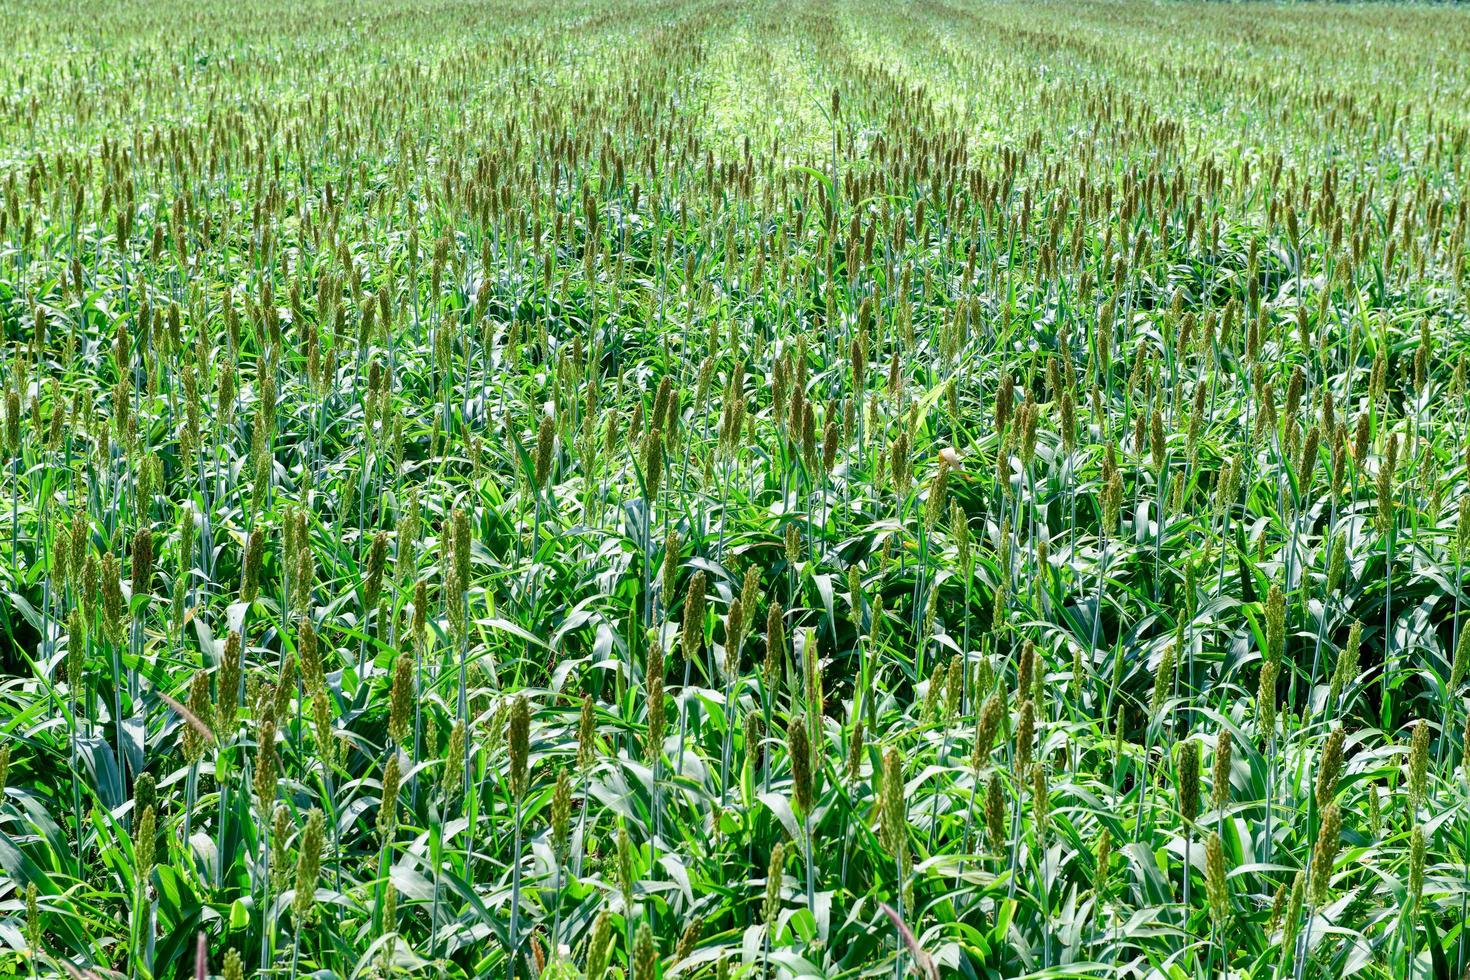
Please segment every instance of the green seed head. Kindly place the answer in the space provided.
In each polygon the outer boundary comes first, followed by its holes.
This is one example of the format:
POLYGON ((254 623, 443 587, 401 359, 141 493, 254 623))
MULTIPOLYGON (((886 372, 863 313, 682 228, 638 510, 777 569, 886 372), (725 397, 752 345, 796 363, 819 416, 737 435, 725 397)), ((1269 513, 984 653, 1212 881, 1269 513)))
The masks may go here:
POLYGON ((320 868, 324 831, 324 817, 319 809, 311 809, 300 840, 295 873, 292 910, 298 929, 313 921, 316 904, 315 894, 320 868))
POLYGON ((1424 871, 1426 851, 1426 837, 1423 826, 1415 828, 1412 834, 1411 841, 1409 883, 1408 889, 1411 910, 1416 910, 1420 907, 1424 884, 1424 871))
POLYGON ((752 563, 744 572, 739 600, 742 611, 742 635, 749 631, 749 627, 755 623, 755 612, 761 597, 761 583, 760 568, 752 563))
POLYGON ((134 595, 147 595, 150 590, 154 561, 153 538, 151 529, 145 526, 138 528, 133 537, 131 552, 131 587, 134 595))
POLYGON ((825 710, 823 687, 823 677, 816 630, 809 627, 804 632, 804 640, 802 647, 804 654, 806 681, 806 688, 809 708, 815 717, 820 718, 825 710))
POLYGON ((313 720, 316 736, 316 745, 319 761, 329 770, 335 765, 338 755, 338 746, 332 707, 324 688, 318 688, 311 696, 313 720))
POLYGON ((1103 521, 1100 532, 1104 540, 1118 531, 1123 493, 1123 485, 1121 475, 1115 470, 1108 481, 1103 485, 1102 498, 1103 521))
POLYGON ((661 574, 661 601, 666 610, 670 608, 674 595, 680 552, 680 544, 677 532, 671 530, 666 537, 664 551, 664 558, 661 574))
POLYGON ((924 515, 926 526, 932 527, 940 515, 944 513, 945 506, 947 502, 948 484, 951 467, 947 459, 941 458, 927 492, 924 515))
POLYGON ((1023 772, 1029 768, 1031 762, 1035 735, 1035 708, 1033 700, 1022 701, 1016 729, 1014 763, 1018 771, 1023 772))
POLYGON ((290 585, 292 606, 298 614, 305 615, 310 611, 316 568, 313 552, 309 546, 302 546, 298 552, 296 563, 292 570, 290 585))
POLYGON ((1210 806, 1212 810, 1220 810, 1230 799, 1233 741, 1230 731, 1222 729, 1217 735, 1211 777, 1212 781, 1210 806))
POLYGON ((1044 842, 1049 830, 1050 806, 1049 789, 1044 766, 1039 763, 1031 766, 1031 783, 1033 814, 1038 840, 1044 842))
POLYGON ((907 838, 907 814, 902 773, 902 761, 899 751, 891 746, 885 753, 883 759, 883 775, 880 801, 882 842, 889 852, 896 855, 902 850, 907 838))
POLYGON ((381 971, 386 975, 391 974, 397 935, 397 922, 396 913, 398 897, 398 889, 391 882, 382 891, 382 897, 379 909, 382 926, 381 935, 384 939, 379 965, 381 971))
POLYGON ((390 737, 394 742, 402 744, 407 736, 412 714, 414 691, 413 657, 408 653, 403 651, 396 659, 390 694, 390 705, 388 731, 390 737))
POLYGON ((693 952, 701 937, 704 924, 703 916, 695 916, 688 924, 682 933, 676 946, 675 957, 675 962, 681 962, 687 959, 693 952))
POLYGON ((784 614, 780 603, 773 599, 769 605, 766 626, 767 647, 764 668, 765 682, 768 689, 774 690, 779 680, 782 665, 786 656, 786 638, 784 624, 784 614))
POLYGON ((803 815, 811 814, 812 798, 812 772, 811 751, 805 719, 794 715, 789 722, 787 736, 792 768, 793 788, 793 795, 797 811, 803 815))
POLYGON ((1409 761, 1408 795, 1410 806, 1416 808, 1424 804, 1426 798, 1430 740, 1430 731, 1428 722, 1421 719, 1415 726, 1412 734, 1409 761))
POLYGON ((43 924, 39 910, 38 895, 38 889, 35 881, 27 882, 25 893, 25 929, 26 943, 30 952, 34 956, 40 953, 43 936, 43 924))
POLYGON ((993 848, 1000 850, 1007 840, 1006 825, 1006 802, 1003 787, 998 773, 992 772, 986 787, 985 810, 986 829, 993 848))
POLYGON ((1095 850, 1095 870, 1094 885, 1099 895, 1107 895, 1107 881, 1112 848, 1112 836, 1109 828, 1103 827, 1099 835, 1095 850))
POLYGON ((644 438, 641 451, 641 464, 648 498, 651 502, 657 500, 662 480, 664 464, 664 443, 662 430, 656 427, 649 429, 644 438))
POLYGON ((124 638, 124 627, 126 623, 126 613, 121 588, 119 561, 110 553, 103 555, 101 567, 101 586, 103 623, 108 640, 115 645, 121 645, 124 638))
POLYGON ((764 907, 764 920, 768 928, 773 928, 780 911, 784 856, 784 846, 779 841, 772 850, 768 867, 764 907))
POLYGON ((1358 668, 1358 657, 1361 643, 1362 627, 1360 622, 1355 621, 1350 628, 1348 639, 1339 651, 1333 675, 1330 682, 1329 704, 1335 706, 1341 694, 1356 677, 1358 668))
POLYGON ((364 608, 370 610, 376 607, 381 592, 387 557, 388 545, 388 533, 380 530, 374 537, 370 546, 363 586, 364 608))
POLYGON ((396 831, 397 815, 397 801, 401 778, 398 752, 392 751, 385 764, 381 780, 382 791, 377 821, 377 829, 380 842, 385 845, 392 841, 396 831))
POLYGON ((999 692, 993 692, 984 704, 977 723, 971 762, 973 770, 978 773, 988 758, 1005 712, 1005 707, 999 692))
POLYGON ((513 794, 518 800, 524 798, 527 788, 529 759, 530 708, 525 696, 517 696, 511 705, 510 716, 507 726, 507 745, 510 763, 510 783, 513 794))
POLYGON ((217 677, 215 714, 216 732, 222 742, 234 734, 237 722, 243 639, 239 632, 231 632, 226 640, 217 677))
POLYGON ((461 593, 469 589, 471 563, 471 532, 470 515, 465 508, 455 508, 452 514, 451 533, 455 591, 461 593))
POLYGON ((740 598, 736 597, 731 600, 727 610, 725 629, 725 669, 727 674, 733 677, 739 672, 739 653, 742 637, 744 613, 740 598))
POLYGON ((6 394, 6 423, 5 427, 6 443, 9 454, 13 457, 19 456, 21 439, 21 421, 22 417, 19 393, 14 390, 8 390, 6 394))
POLYGON ((1286 909, 1288 890, 1287 884, 1283 881, 1278 887, 1273 896, 1271 909, 1266 931, 1267 935, 1273 935, 1281 924, 1283 915, 1286 909))
POLYGON ((80 602, 72 608, 67 621, 67 653, 65 662, 66 678, 73 699, 80 698, 85 686, 86 654, 89 632, 86 614, 80 602))
POLYGON ((624 897, 625 915, 631 915, 633 906, 633 891, 635 883, 633 846, 625 828, 620 826, 617 839, 617 853, 619 884, 624 897))
POLYGON ((661 756, 666 729, 666 714, 663 671, 661 667, 657 671, 649 673, 646 679, 647 723, 645 743, 645 758, 652 763, 661 756))
POLYGON ((1342 824, 1340 809, 1336 803, 1332 803, 1323 811, 1321 826, 1315 843, 1312 861, 1311 888, 1311 899, 1313 906, 1320 909, 1326 903, 1335 860, 1339 847, 1342 824))
POLYGON ((259 594, 260 576, 264 558, 265 536, 258 527, 250 533, 246 543, 241 599, 246 604, 254 603, 259 594))
POLYGON ((1218 833, 1212 832, 1206 840, 1206 879, 1207 895, 1212 921, 1217 929, 1225 929, 1229 919, 1229 892, 1226 877, 1225 859, 1222 839, 1218 833))
POLYGON ((684 605, 680 647, 682 655, 688 660, 697 660, 703 644, 706 594, 706 573, 702 570, 697 570, 691 578, 684 605))
MULTIPOLYGON (((190 683, 187 709, 206 731, 202 731, 187 719, 181 730, 181 746, 186 761, 193 765, 198 763, 204 752, 208 732, 214 728, 214 709, 210 692, 209 675, 203 671, 196 671, 190 683)), ((4 784, 0 784, 1 792, 4 784)))
POLYGON ((1461 743, 1461 764, 1463 773, 1467 780, 1470 781, 1470 716, 1467 716, 1461 743))
POLYGON ((964 667, 963 658, 956 653, 949 660, 947 676, 945 683, 945 721, 947 725, 953 725, 959 710, 961 697, 963 693, 964 677, 964 667))
POLYGON ((156 807, 158 802, 156 778, 149 772, 140 773, 134 783, 134 814, 140 815, 144 810, 156 807))
POLYGON ((555 436, 555 424, 549 416, 543 416, 540 423, 536 448, 533 460, 533 478, 536 489, 540 490, 545 486, 550 474, 553 460, 555 436))
POLYGON ((447 801, 457 799, 463 791, 465 776, 466 746, 466 723, 461 719, 456 721, 451 731, 444 766, 441 776, 441 789, 447 801))
POLYGON ((559 862, 564 862, 568 851, 570 838, 571 796, 571 779, 566 769, 562 768, 558 773, 551 806, 551 835, 553 850, 559 862))
POLYGON ((1376 478, 1376 500, 1375 523, 1380 532, 1385 534, 1391 530, 1395 522, 1396 496, 1395 481, 1399 444, 1398 436, 1395 432, 1388 439, 1384 458, 1379 467, 1376 478))
POLYGON ((1172 642, 1165 646, 1155 672, 1150 702, 1150 715, 1157 715, 1172 689, 1176 655, 1176 646, 1172 642))
POLYGON ((1282 948, 1286 950, 1294 950, 1306 889, 1306 874, 1299 870, 1293 878, 1282 920, 1282 948))
POLYGON ((1453 657, 1449 688, 1452 695, 1458 692, 1470 668, 1470 628, 1462 627, 1453 657))
POLYGON ((146 882, 151 873, 154 863, 157 835, 155 809, 149 804, 141 813, 134 829, 134 859, 138 881, 142 883, 146 882))
POLYGON ((1273 583, 1269 591, 1266 609, 1266 618, 1267 626, 1266 633, 1267 647, 1265 654, 1267 661, 1277 663, 1281 661, 1285 646, 1285 623, 1286 603, 1285 594, 1278 584, 1273 583))
POLYGON ((846 770, 848 779, 854 781, 860 778, 863 760, 866 755, 866 735, 864 723, 860 718, 854 724, 850 738, 846 770))
POLYGON ((1319 810, 1324 810, 1336 797, 1339 774, 1342 766, 1345 735, 1342 727, 1338 726, 1331 731, 1323 747, 1319 761, 1315 790, 1315 798, 1319 810))
POLYGON ((612 938, 612 925, 610 912, 604 909, 594 922, 589 939, 585 975, 587 980, 602 980, 610 961, 612 938))
POLYGON ((1280 662, 1267 660, 1261 667, 1257 699, 1257 717, 1260 734, 1264 738, 1269 738, 1274 734, 1277 705, 1277 680, 1280 668, 1280 662))
POLYGON ((267 713, 266 717, 259 719, 257 729, 257 747, 253 785, 255 790, 257 805, 263 814, 270 812, 276 800, 277 786, 275 742, 276 734, 276 721, 267 713))
POLYGON ((595 739, 595 719, 593 702, 590 695, 585 695, 582 701, 579 716, 577 743, 577 765, 579 770, 586 772, 595 759, 596 752, 595 739))
POLYGON ((1192 823, 1199 812, 1200 793, 1199 772, 1200 757, 1199 742, 1192 740, 1187 740, 1179 746, 1176 763, 1178 775, 1178 803, 1182 818, 1188 823, 1192 823))
POLYGON ((412 618, 410 628, 412 641, 415 649, 423 652, 426 644, 429 603, 427 582, 421 579, 414 583, 412 618))
POLYGON ((320 653, 318 638, 310 617, 298 617, 298 630, 296 647, 304 689, 308 695, 313 695, 325 685, 325 673, 320 653))
POLYGON ((1034 644, 1029 639, 1023 646, 1022 652, 1018 663, 1016 691, 1017 698, 1023 701, 1030 697, 1033 688, 1036 663, 1036 653, 1034 644))

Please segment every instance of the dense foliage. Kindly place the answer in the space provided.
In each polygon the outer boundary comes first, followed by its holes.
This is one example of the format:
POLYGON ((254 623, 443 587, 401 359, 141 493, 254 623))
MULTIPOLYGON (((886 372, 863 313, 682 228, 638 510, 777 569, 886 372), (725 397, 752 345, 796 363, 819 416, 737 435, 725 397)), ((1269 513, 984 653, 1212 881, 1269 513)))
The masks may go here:
POLYGON ((571 0, 559 3, 15 0, 0 7, 0 409, 0 973, 107 977, 670 976, 1459 976, 1466 970, 1470 842, 1464 558, 1470 555, 1466 370, 1470 19, 1452 8, 1120 2, 571 0))

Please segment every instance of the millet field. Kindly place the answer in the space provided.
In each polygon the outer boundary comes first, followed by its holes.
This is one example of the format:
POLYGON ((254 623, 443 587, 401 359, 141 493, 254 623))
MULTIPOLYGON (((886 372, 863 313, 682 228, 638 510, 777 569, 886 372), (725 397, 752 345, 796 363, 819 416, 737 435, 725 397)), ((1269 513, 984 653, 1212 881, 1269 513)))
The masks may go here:
POLYGON ((479 978, 534 980, 1067 977, 1453 980, 1470 967, 1470 469, 1470 12, 1436 5, 1015 0, 362 0, 14 0, 0 7, 0 832, 0 976, 77 980, 479 978))

